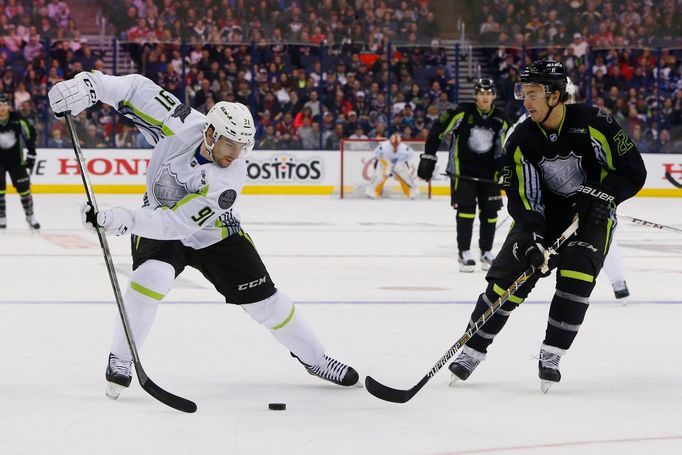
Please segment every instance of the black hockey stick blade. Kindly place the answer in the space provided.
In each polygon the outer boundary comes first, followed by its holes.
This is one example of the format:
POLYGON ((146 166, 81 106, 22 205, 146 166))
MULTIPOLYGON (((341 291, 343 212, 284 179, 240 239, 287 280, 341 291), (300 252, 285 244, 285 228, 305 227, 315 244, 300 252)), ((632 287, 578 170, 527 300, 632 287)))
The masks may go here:
POLYGON ((197 405, 193 402, 184 398, 175 395, 163 389, 156 384, 145 374, 143 379, 138 373, 139 382, 142 388, 154 398, 168 406, 177 410, 188 413, 194 413, 197 409, 197 405))
POLYGON ((407 390, 395 389, 382 384, 374 379, 370 376, 367 376, 365 380, 365 386, 368 392, 374 396, 382 400, 400 404, 405 403, 415 396, 418 391, 425 385, 429 378, 428 374, 415 386, 407 390))

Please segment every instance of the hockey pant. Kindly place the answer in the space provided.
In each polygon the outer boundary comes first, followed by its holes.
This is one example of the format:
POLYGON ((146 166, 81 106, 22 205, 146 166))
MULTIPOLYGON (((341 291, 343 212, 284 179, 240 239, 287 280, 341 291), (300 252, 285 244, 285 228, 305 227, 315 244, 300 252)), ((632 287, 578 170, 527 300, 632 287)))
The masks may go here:
POLYGON ((502 199, 501 192, 498 186, 485 183, 453 178, 451 182, 451 204, 456 210, 457 239, 458 251, 462 252, 470 249, 477 202, 479 210, 479 249, 483 252, 492 250, 498 213, 502 206, 502 199))
POLYGON ((5 199, 6 189, 6 173, 9 173, 12 183, 20 197, 20 200, 26 216, 33 216, 33 201, 30 189, 30 180, 28 172, 25 167, 20 165, 16 166, 6 167, 0 164, 0 217, 6 217, 6 203, 5 199))
POLYGON ((393 165, 384 159, 378 160, 374 175, 368 184, 366 192, 369 197, 373 198, 377 198, 382 195, 384 185, 389 177, 394 177, 399 183, 403 192, 408 198, 412 199, 418 194, 419 190, 414 178, 406 162, 399 162, 393 165))
MULTIPOLYGON (((556 272, 556 290, 550 305, 545 335, 544 344, 556 348, 556 352, 561 354, 570 348, 582 324, 589 305, 589 299, 609 246, 610 240, 615 223, 609 221, 608 225, 590 232, 581 232, 564 244, 559 253, 558 266, 556 272)), ((514 257, 513 250, 520 247, 516 243, 521 239, 519 229, 515 226, 510 232, 500 252, 494 261, 486 277, 488 285, 484 293, 480 294, 470 320, 468 328, 482 315, 525 270, 525 265, 514 257)), ((505 325, 512 311, 525 300, 541 276, 538 272, 528 279, 516 293, 510 297, 466 344, 473 349, 482 353, 487 353, 487 348, 505 325)), ((569 222, 564 222, 559 228, 547 232, 547 244, 551 245, 567 226, 569 222)))
MULTIPOLYGON (((252 318, 267 328, 278 341, 305 363, 311 365, 318 364, 324 357, 324 348, 306 319, 283 292, 277 290, 273 295, 261 301, 241 306, 252 318)), ((159 304, 172 288, 175 278, 175 271, 173 265, 157 260, 148 260, 135 269, 132 275, 124 297, 125 306, 133 338, 138 349, 143 345, 153 324, 159 304)), ((111 353, 124 360, 131 360, 131 355, 120 319, 116 322, 111 349, 111 353)))

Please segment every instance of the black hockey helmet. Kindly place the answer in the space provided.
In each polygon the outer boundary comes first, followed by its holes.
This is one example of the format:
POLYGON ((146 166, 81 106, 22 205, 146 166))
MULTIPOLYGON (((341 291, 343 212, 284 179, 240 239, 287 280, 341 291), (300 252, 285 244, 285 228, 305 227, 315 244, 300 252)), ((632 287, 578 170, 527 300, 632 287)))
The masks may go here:
POLYGON ((11 101, 8 93, 4 92, 0 92, 0 104, 10 104, 10 100, 11 101))
POLYGON ((488 78, 480 78, 475 81, 474 86, 474 95, 480 91, 491 91, 494 97, 496 94, 495 84, 492 79, 488 78))
POLYGON ((515 97, 518 101, 524 99, 521 87, 528 84, 537 84, 545 86, 545 95, 549 96, 555 91, 560 91, 560 101, 565 102, 569 97, 567 90, 567 76, 564 66, 559 62, 552 60, 539 60, 534 62, 521 71, 518 81, 515 86, 515 97))

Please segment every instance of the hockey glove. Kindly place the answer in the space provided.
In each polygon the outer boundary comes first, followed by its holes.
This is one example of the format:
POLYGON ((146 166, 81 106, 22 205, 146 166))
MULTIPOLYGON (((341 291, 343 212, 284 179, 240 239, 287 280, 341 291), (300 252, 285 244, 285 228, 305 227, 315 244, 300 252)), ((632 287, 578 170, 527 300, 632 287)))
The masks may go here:
POLYGON ((68 111, 74 116, 96 103, 99 98, 95 87, 95 83, 91 74, 87 72, 80 72, 72 79, 60 82, 56 84, 49 90, 48 95, 50 106, 55 114, 61 114, 68 111))
POLYGON ((588 229, 604 225, 609 217, 610 206, 614 201, 614 197, 610 189, 599 183, 593 183, 587 182, 577 187, 576 198, 576 208, 579 219, 579 227, 588 229))
POLYGON ((539 269, 544 265, 546 260, 545 251, 544 240, 543 236, 536 232, 529 231, 516 242, 513 247, 513 253, 516 259, 527 267, 533 266, 535 269, 539 269))
POLYGON ((25 168, 29 169, 29 170, 33 169, 34 165, 35 165, 36 157, 35 155, 30 155, 30 154, 26 156, 24 163, 25 168))
POLYGON ((86 202, 81 207, 81 218, 83 226, 88 230, 96 233, 96 228, 102 228, 105 234, 112 234, 118 236, 126 234, 133 227, 133 216, 131 211, 127 209, 119 207, 115 207, 110 210, 101 210, 96 213, 90 203, 86 202))
POLYGON ((418 167, 417 173, 418 177, 426 181, 428 181, 432 178, 437 160, 437 156, 425 153, 420 154, 420 161, 418 167))

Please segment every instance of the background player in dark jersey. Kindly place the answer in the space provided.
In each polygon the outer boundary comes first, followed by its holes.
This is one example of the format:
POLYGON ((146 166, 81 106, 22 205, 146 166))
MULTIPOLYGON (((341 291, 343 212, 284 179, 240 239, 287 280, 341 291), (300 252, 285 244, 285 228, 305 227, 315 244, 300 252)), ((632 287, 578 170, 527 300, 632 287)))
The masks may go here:
POLYGON ((458 176, 497 180, 497 174, 501 167, 502 145, 508 125, 506 117, 494 107, 495 91, 494 83, 491 79, 483 78, 477 80, 474 87, 475 103, 462 103, 455 109, 448 109, 434 124, 430 131, 418 169, 418 176, 427 181, 431 179, 436 164, 436 152, 442 140, 447 134, 452 133, 449 159, 446 170, 451 177, 451 206, 457 210, 456 221, 460 271, 473 272, 476 264, 470 249, 474 221, 478 204, 480 225, 479 242, 481 266, 483 270, 488 270, 495 256, 491 252, 494 238, 497 213, 502 206, 500 187, 497 185, 458 178, 458 176))
POLYGON ((19 194, 21 202, 26 216, 26 220, 31 229, 39 229, 40 225, 35 218, 33 211, 33 202, 30 190, 30 181, 28 169, 32 169, 36 158, 35 129, 24 117, 17 113, 10 111, 10 99, 6 93, 0 93, 0 229, 5 229, 7 225, 5 196, 6 192, 6 174, 9 174, 13 185, 19 194), (24 159, 23 147, 27 148, 27 154, 24 159))
MULTIPOLYGON (((550 268, 557 267, 556 290, 551 302, 545 336, 539 355, 539 374, 543 393, 560 380, 559 363, 561 357, 571 346, 585 317, 591 294, 609 248, 616 222, 616 205, 638 193, 645 181, 646 171, 637 147, 607 111, 582 104, 567 105, 566 77, 564 67, 558 61, 535 61, 523 71, 515 88, 515 96, 522 101, 530 116, 508 137, 505 146, 504 187, 508 197, 508 209, 515 222, 502 248, 486 276, 488 283, 486 291, 480 295, 471 318, 475 322, 529 265, 540 266, 545 262, 544 251, 570 224, 575 214, 579 216, 579 227, 575 237, 568 240, 560 250, 555 264, 550 260, 550 268)), ((485 357, 488 347, 507 321, 509 315, 528 295, 541 275, 536 273, 515 293, 467 343, 462 352, 450 366, 454 381, 465 380, 485 357)))

